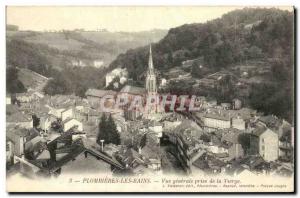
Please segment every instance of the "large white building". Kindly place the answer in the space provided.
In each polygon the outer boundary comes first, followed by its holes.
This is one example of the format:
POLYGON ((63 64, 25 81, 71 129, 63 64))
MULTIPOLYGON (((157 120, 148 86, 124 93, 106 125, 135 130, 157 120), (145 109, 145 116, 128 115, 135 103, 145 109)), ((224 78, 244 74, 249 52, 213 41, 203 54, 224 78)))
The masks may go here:
POLYGON ((77 127, 77 130, 81 132, 82 130, 83 132, 83 126, 82 122, 79 121, 74 118, 69 118, 64 121, 63 122, 63 127, 65 132, 74 127, 77 127))
POLYGON ((223 129, 230 128, 231 126, 231 119, 229 117, 222 115, 216 114, 212 114, 208 113, 204 115, 203 114, 202 120, 204 124, 205 127, 217 129, 223 129))
POLYGON ((259 126, 253 131, 250 143, 251 145, 251 150, 252 154, 259 154, 264 160, 268 162, 277 160, 279 155, 279 141, 278 134, 268 128, 263 126, 264 127, 259 126))
POLYGON ((127 81, 128 73, 126 68, 122 69, 123 68, 116 68, 106 75, 106 87, 109 86, 110 83, 117 77, 121 78, 119 83, 123 84, 127 81))

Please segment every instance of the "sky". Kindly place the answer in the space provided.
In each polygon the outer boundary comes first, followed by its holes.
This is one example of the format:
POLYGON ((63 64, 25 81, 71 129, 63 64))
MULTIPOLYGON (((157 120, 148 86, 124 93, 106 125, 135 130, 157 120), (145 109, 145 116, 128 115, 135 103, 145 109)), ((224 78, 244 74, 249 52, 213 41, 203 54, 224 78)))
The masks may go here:
MULTIPOLYGON (((230 11, 237 9, 241 9, 243 7, 228 7, 224 6, 216 7, 191 6, 187 7, 136 7, 117 7, 107 6, 105 7, 69 6, 9 6, 8 5, 6 14, 7 24, 18 25, 20 30, 32 30, 36 31, 53 30, 60 30, 64 29, 71 30, 78 28, 83 28, 87 30, 106 29, 113 32, 118 31, 134 32, 139 31, 145 31, 153 29, 168 29, 185 24, 194 23, 200 23, 217 18, 230 11)), ((281 7, 281 9, 291 10, 291 7, 281 7)))

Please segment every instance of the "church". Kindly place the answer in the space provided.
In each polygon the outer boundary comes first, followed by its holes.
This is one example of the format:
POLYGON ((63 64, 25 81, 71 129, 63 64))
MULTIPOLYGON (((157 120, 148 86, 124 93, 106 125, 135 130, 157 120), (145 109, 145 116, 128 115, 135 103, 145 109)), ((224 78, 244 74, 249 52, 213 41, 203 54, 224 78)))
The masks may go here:
POLYGON ((125 116, 126 119, 133 120, 137 119, 139 117, 143 117, 143 118, 152 120, 153 119, 163 112, 163 108, 160 107, 159 102, 159 96, 157 88, 157 78, 154 67, 152 55, 152 49, 150 44, 149 54, 148 67, 146 75, 145 86, 145 88, 141 88, 133 86, 127 85, 119 92, 125 94, 135 97, 133 96, 142 96, 144 101, 143 103, 145 104, 143 112, 135 112, 135 110, 128 110, 124 112, 125 116), (135 89, 139 89, 139 93, 132 93, 128 90, 137 90, 135 89))
POLYGON ((153 119, 163 112, 163 108, 160 106, 159 95, 157 91, 157 78, 155 72, 152 56, 152 51, 151 46, 150 44, 149 55, 148 68, 147 72, 145 85, 147 93, 146 96, 146 104, 144 114, 144 118, 151 119, 153 119))

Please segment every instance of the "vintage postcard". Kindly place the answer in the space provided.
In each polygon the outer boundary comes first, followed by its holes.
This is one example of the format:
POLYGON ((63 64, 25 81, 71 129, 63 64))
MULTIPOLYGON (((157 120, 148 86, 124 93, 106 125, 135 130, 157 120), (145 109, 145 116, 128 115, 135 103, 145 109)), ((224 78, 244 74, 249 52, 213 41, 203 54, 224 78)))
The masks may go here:
POLYGON ((8 192, 190 192, 198 193, 205 192, 283 192, 290 193, 295 192, 294 121, 294 58, 294 10, 293 6, 251 7, 157 6, 153 7, 133 6, 6 6, 6 188, 8 192))

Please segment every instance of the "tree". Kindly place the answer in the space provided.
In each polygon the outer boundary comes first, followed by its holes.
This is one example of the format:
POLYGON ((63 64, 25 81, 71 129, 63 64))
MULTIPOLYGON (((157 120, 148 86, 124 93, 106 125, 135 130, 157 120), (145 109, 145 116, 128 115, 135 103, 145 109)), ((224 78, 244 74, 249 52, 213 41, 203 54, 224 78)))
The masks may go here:
POLYGON ((40 117, 39 119, 36 115, 32 115, 33 123, 33 127, 38 127, 40 124, 40 117))
POLYGON ((97 139, 97 143, 100 144, 100 140, 104 140, 107 141, 107 135, 106 131, 107 129, 106 118, 105 114, 103 114, 99 123, 99 130, 97 139))
POLYGON ((27 91, 23 84, 18 78, 18 69, 14 67, 11 67, 7 68, 6 78, 7 82, 6 88, 8 93, 19 93, 27 91))
POLYGON ((240 134, 238 137, 238 139, 239 145, 240 143, 245 153, 249 153, 250 152, 250 148, 251 134, 245 133, 240 134))
POLYGON ((146 133, 145 135, 143 135, 140 141, 140 147, 142 148, 146 145, 147 139, 146 133))
POLYGON ((111 115, 110 115, 107 122, 108 132, 109 132, 108 135, 110 141, 109 142, 114 144, 119 145, 121 141, 120 140, 120 136, 115 123, 111 115))
POLYGON ((104 140, 104 143, 108 144, 111 143, 118 145, 121 143, 119 142, 121 142, 119 133, 118 133, 116 125, 111 115, 110 115, 108 119, 106 118, 105 113, 101 118, 101 120, 99 124, 99 131, 97 139, 97 143, 100 144, 100 140, 104 140))

